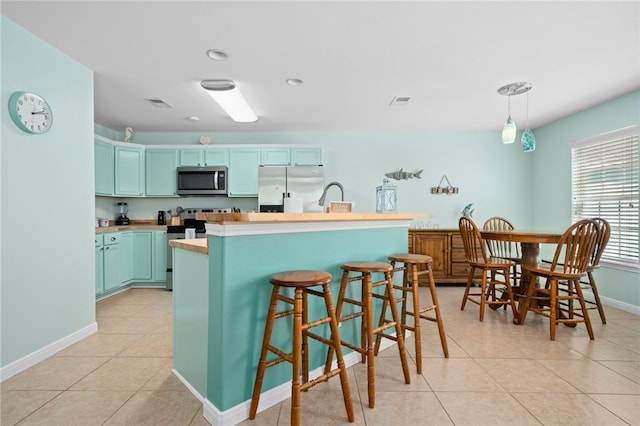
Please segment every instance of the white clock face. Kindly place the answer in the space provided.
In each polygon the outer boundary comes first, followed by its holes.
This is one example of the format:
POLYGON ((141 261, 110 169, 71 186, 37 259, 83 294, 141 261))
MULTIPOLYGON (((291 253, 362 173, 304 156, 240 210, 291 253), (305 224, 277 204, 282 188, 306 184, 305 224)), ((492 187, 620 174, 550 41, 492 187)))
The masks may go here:
POLYGON ((50 108, 46 101, 41 97, 33 93, 23 92, 16 92, 11 97, 9 103, 9 109, 11 117, 15 124, 23 130, 27 132, 37 134, 46 132, 51 128, 52 122, 52 113, 50 108))

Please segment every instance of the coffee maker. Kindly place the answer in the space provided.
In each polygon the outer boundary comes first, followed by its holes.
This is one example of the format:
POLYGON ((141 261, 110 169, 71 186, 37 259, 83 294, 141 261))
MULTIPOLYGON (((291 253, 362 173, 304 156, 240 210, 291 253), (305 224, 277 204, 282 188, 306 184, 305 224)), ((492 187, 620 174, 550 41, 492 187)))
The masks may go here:
POLYGON ((126 216, 129 210, 128 205, 126 202, 119 202, 115 204, 116 208, 116 225, 129 225, 130 221, 128 217, 126 216))

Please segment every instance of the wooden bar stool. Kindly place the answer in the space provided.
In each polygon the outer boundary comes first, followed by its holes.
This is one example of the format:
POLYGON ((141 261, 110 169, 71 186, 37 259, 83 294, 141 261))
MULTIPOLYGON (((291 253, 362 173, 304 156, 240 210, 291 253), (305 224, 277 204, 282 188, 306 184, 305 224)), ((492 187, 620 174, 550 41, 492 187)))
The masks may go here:
POLYGON ((316 384, 326 381, 333 376, 340 375, 344 402, 349 422, 354 422, 354 416, 346 367, 343 360, 338 329, 337 318, 333 308, 333 302, 329 285, 332 279, 330 274, 322 271, 306 270, 279 272, 269 279, 273 286, 266 323, 261 353, 253 391, 249 418, 254 419, 257 411, 265 369, 285 361, 292 363, 292 379, 291 424, 295 426, 300 424, 300 392, 307 390, 316 384), (309 369, 308 338, 312 338, 326 344, 337 356, 337 368, 326 372, 321 376, 309 381, 309 369), (292 353, 287 353, 270 344, 271 337, 275 320, 287 317, 293 315, 292 353), (322 297, 325 302, 327 317, 308 322, 308 295, 322 297), (329 323, 331 331, 331 340, 310 332, 310 328, 329 323), (278 301, 293 305, 293 309, 276 313, 278 301), (295 288, 295 295, 293 299, 280 292, 281 288, 295 288), (278 356, 270 362, 266 360, 269 351, 278 356), (322 285, 322 292, 311 288, 322 285), (300 382, 300 370, 304 381, 300 382))
MULTIPOLYGON (((394 285, 393 288, 402 291, 402 298, 397 301, 402 301, 401 316, 401 322, 404 339, 406 329, 414 332, 417 373, 422 374, 421 332, 420 319, 436 322, 438 327, 441 344, 444 355, 448 359, 448 349, 442 317, 440 311, 436 289, 431 267, 432 260, 431 256, 416 254, 394 254, 388 257, 394 272, 403 271, 402 285, 394 285), (433 304, 420 308, 419 291, 419 280, 426 277, 429 287, 433 304), (409 293, 411 294, 412 304, 411 310, 407 309, 407 298, 409 293), (413 325, 408 325, 407 316, 413 316, 413 325), (418 271, 419 265, 424 265, 424 270, 418 271), (434 316, 427 315, 429 311, 434 311, 434 316), (396 263, 402 263, 403 266, 396 267, 396 263)), ((388 303, 385 299, 380 317, 379 326, 388 321, 385 316, 388 303)), ((375 354, 377 354, 380 344, 380 339, 376 338, 375 354)))
MULTIPOLYGON (((360 346, 341 340, 341 344, 361 354, 363 363, 367 362, 368 390, 368 400, 370 408, 374 408, 375 402, 374 335, 380 335, 397 342, 402 365, 405 382, 410 385, 410 378, 404 342, 392 282, 392 267, 389 263, 365 261, 363 262, 350 262, 340 265, 343 272, 336 310, 336 315, 340 323, 361 317, 361 339, 360 346), (381 299, 390 304, 392 312, 392 320, 376 328, 373 325, 373 298, 381 299), (360 300, 344 297, 348 284, 356 281, 362 281, 360 300), (359 307, 360 311, 341 317, 342 309, 345 302, 359 307), (384 279, 377 282, 372 282, 371 273, 384 273, 384 279), (381 332, 392 327, 396 329, 396 336, 391 336, 381 332), (384 295, 373 292, 374 287, 385 286, 384 295), (360 274, 356 276, 348 277, 351 272, 360 274)), ((333 357, 333 351, 330 346, 325 367, 325 373, 329 370, 333 357)))

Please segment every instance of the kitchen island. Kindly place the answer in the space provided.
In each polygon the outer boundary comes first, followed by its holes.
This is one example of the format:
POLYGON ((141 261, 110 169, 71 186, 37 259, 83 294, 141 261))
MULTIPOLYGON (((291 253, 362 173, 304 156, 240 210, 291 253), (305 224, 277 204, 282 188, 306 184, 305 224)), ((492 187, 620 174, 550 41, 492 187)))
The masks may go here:
MULTIPOLYGON (((247 418, 257 363, 259 358, 271 287, 269 277, 276 272, 298 269, 315 269, 327 271, 333 275, 332 292, 337 296, 341 274, 340 265, 345 262, 362 260, 387 261, 387 255, 398 252, 407 252, 408 230, 411 221, 428 215, 394 214, 313 213, 265 213, 223 214, 201 213, 198 218, 206 220, 207 240, 205 249, 203 242, 185 240, 170 242, 174 255, 174 372, 203 403, 203 414, 212 424, 235 424, 247 418)), ((282 363, 266 370, 260 411, 290 396, 291 364, 282 363)), ((326 348, 315 341, 310 343, 310 376, 321 374, 326 348)), ((291 326, 287 320, 276 322, 273 335, 279 345, 290 341, 291 326)), ((342 338, 355 340, 360 328, 354 324, 340 328, 342 338)), ((349 365, 359 361, 359 354, 345 350, 345 362, 349 365)), ((322 302, 316 305, 310 301, 311 317, 323 310, 322 302)), ((328 326, 324 332, 328 337, 328 326)))

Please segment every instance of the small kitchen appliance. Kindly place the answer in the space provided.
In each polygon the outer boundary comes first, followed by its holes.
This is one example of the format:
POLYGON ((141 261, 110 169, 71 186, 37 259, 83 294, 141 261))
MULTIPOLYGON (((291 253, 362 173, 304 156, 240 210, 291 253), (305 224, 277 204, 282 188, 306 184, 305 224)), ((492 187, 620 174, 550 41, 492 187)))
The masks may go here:
POLYGON ((161 210, 159 211, 158 212, 157 221, 157 225, 166 225, 166 215, 165 211, 161 210))
POLYGON ((129 225, 130 221, 128 217, 127 218, 127 214, 129 210, 128 204, 125 202, 119 202, 115 204, 116 208, 116 225, 129 225))

